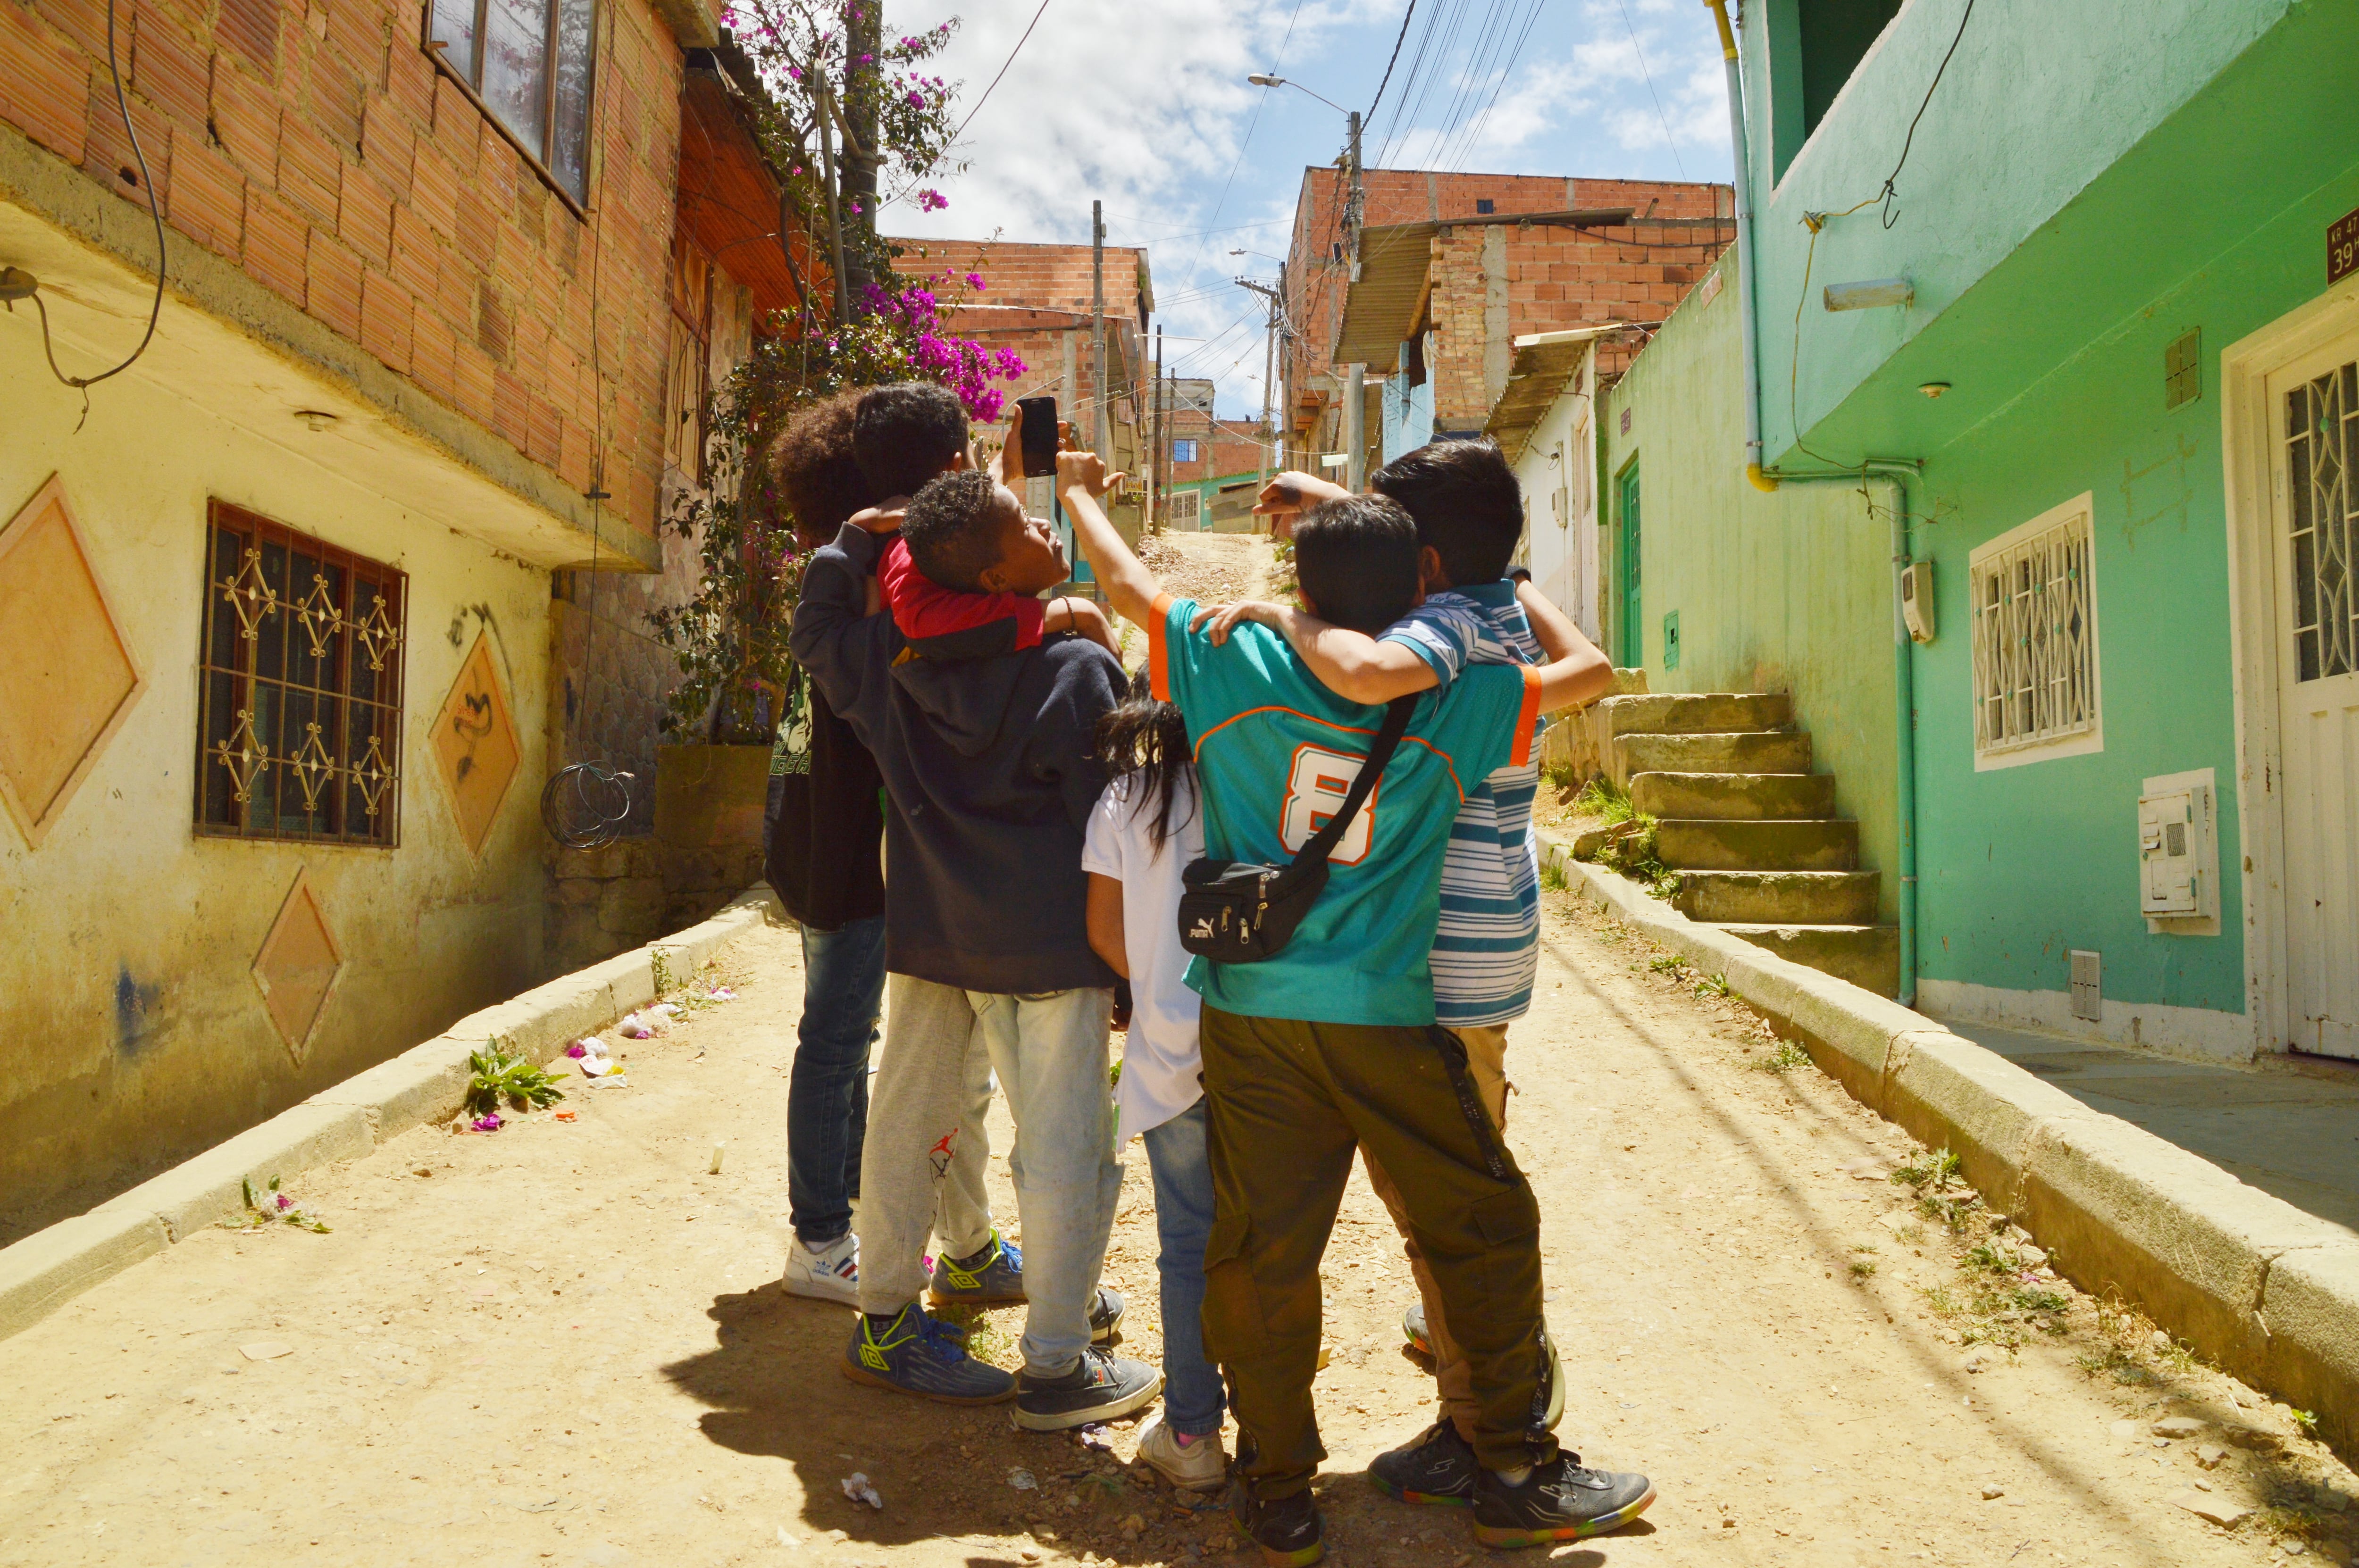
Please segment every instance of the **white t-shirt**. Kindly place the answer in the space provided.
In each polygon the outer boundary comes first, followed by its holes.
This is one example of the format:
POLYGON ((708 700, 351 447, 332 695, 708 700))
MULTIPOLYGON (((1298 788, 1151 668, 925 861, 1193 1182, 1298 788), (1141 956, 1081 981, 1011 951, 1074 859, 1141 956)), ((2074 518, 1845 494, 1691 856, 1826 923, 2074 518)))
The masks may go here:
POLYGON ((1199 1029, 1201 998, 1182 982, 1190 958, 1179 939, 1177 914, 1184 867, 1204 852, 1204 827, 1191 776, 1182 776, 1174 791, 1170 836, 1158 853, 1152 841, 1153 804, 1147 800, 1134 812, 1129 790, 1137 774, 1126 774, 1110 783, 1091 813, 1081 867, 1122 883, 1125 946, 1134 1009, 1114 1098, 1118 1113, 1117 1147, 1188 1109, 1201 1095, 1199 1029))

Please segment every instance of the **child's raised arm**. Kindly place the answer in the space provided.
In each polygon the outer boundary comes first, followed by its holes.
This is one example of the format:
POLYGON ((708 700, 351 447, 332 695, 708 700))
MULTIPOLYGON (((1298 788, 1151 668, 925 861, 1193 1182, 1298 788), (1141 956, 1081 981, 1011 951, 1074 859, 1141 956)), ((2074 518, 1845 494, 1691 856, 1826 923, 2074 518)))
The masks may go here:
POLYGON ((1142 628, 1151 628, 1155 619, 1154 601, 1162 590, 1159 581, 1128 547, 1102 509, 1098 500, 1123 476, 1107 474, 1103 460, 1093 451, 1067 451, 1058 454, 1058 481, 1060 498, 1072 518, 1076 540, 1114 610, 1142 628))

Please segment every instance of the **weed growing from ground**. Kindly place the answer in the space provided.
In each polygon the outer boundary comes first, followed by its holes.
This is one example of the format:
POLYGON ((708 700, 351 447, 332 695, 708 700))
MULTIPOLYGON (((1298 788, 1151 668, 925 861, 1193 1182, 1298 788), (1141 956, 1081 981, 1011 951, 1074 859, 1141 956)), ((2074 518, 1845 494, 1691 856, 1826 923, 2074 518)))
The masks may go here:
POLYGON ((1660 860, 1657 852, 1657 819, 1635 808, 1627 795, 1609 780, 1600 776, 1585 784, 1572 803, 1576 810, 1604 821, 1610 834, 1593 853, 1596 861, 1645 885, 1651 895, 1669 902, 1681 888, 1678 873, 1660 860))
POLYGON ((1755 1070, 1776 1074, 1783 1074, 1810 1066, 1811 1061, 1806 1050, 1794 1042, 1782 1040, 1771 1054, 1747 1064, 1755 1070))
POLYGON ((1544 889, 1556 892, 1566 891, 1570 884, 1565 872, 1553 859, 1542 860, 1539 871, 1539 882, 1544 889))
POLYGON ((1685 960, 1677 955, 1662 954, 1647 960, 1647 969, 1652 973, 1677 975, 1684 966, 1685 960))
POLYGON ((1698 997, 1725 999, 1733 995, 1732 989, 1723 975, 1715 974, 1699 979, 1693 987, 1698 997))
POLYGON ((472 1076, 466 1097, 466 1109, 478 1118, 495 1114, 504 1099, 515 1109, 539 1108, 564 1098, 549 1075, 522 1057, 509 1055, 495 1043, 470 1054, 472 1076))

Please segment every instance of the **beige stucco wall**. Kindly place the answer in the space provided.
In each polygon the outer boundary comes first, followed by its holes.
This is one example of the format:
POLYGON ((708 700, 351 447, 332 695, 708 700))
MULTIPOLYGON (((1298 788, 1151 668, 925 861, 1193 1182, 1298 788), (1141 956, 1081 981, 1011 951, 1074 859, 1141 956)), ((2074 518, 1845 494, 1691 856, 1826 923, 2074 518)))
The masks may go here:
MULTIPOLYGON (((352 437, 249 407, 229 374, 194 396, 166 390, 135 371, 92 390, 87 425, 74 432, 82 399, 49 380, 19 310, 0 382, 0 523, 57 473, 126 634, 146 687, 38 848, 0 816, 0 1242, 60 1209, 66 1192, 100 1195, 107 1183, 204 1147, 540 979, 544 841, 535 806, 547 741, 549 574, 469 537, 466 517, 419 511, 339 470, 337 452, 352 437), (196 838, 190 823, 207 498, 221 498, 408 572, 399 847, 390 850, 196 838), (479 632, 489 633, 522 755, 477 859, 467 849, 432 758, 429 730, 479 632), (267 1017, 250 968, 299 871, 308 877, 346 961, 299 1067, 267 1017)), ((11 625, 0 636, 41 636, 40 626, 11 625)))

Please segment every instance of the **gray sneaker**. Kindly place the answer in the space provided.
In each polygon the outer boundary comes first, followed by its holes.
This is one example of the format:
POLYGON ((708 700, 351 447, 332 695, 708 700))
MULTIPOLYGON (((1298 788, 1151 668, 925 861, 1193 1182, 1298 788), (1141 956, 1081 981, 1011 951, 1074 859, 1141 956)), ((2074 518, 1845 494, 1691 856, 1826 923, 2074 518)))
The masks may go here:
POLYGON ((930 1280, 929 1296, 933 1305, 986 1305, 1025 1303, 1022 1250, 993 1230, 989 1244, 972 1258, 962 1260, 937 1257, 930 1280))
POLYGON ((1144 1363, 1123 1358, 1093 1346, 1084 1349, 1074 1369, 1060 1377, 1048 1378, 1027 1370, 1016 1377, 1016 1403, 1011 1413, 1014 1425, 1026 1430, 1049 1432, 1071 1429, 1127 1416, 1155 1400, 1164 1384, 1160 1371, 1144 1363))
POLYGON ((881 1331, 866 1314, 857 1314, 842 1372, 851 1380, 956 1404, 984 1404, 1005 1400, 1016 1391, 1015 1379, 1009 1373, 971 1357, 957 1336, 914 1303, 905 1307, 881 1331))

